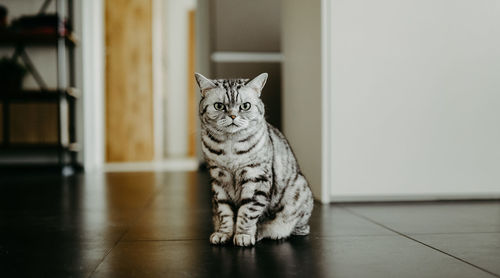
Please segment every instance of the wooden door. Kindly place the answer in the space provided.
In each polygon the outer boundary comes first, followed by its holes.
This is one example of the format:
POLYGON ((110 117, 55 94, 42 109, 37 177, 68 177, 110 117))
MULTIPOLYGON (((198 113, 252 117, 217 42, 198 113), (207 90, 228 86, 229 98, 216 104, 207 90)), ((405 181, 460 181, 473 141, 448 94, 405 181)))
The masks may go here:
POLYGON ((152 60, 152 0, 105 0, 106 52, 106 161, 108 162, 152 161, 154 156, 153 111, 152 60))

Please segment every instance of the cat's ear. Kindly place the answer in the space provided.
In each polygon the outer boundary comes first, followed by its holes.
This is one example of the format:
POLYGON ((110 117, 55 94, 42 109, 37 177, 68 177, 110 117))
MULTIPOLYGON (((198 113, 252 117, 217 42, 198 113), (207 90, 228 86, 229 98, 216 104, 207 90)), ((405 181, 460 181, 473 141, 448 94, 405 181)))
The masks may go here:
POLYGON ((259 98, 262 90, 263 89, 268 77, 268 74, 266 73, 262 73, 247 83, 246 86, 250 87, 254 89, 258 92, 259 98))
POLYGON ((217 87, 217 85, 209 79, 198 73, 195 73, 195 78, 197 82, 201 92, 204 96, 206 90, 211 89, 217 87))

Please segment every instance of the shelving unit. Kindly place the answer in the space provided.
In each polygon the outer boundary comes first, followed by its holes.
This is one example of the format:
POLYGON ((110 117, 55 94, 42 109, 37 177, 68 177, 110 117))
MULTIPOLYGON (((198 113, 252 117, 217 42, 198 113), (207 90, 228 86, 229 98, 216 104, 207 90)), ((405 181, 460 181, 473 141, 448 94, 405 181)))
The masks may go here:
MULTIPOLYGON (((0 45, 5 46, 14 46, 19 44, 28 45, 57 45, 58 40, 62 37, 56 35, 35 35, 21 34, 13 32, 5 32, 0 32, 0 45)), ((67 45, 75 47, 76 43, 76 39, 71 35, 64 35, 63 37, 67 45)))
MULTIPOLYGON (((12 47, 14 51, 13 57, 22 59, 29 72, 35 79, 40 89, 36 90, 4 91, 0 94, 0 101, 3 106, 3 139, 0 145, 0 150, 11 152, 24 152, 33 153, 39 151, 53 151, 57 154, 58 162, 55 166, 63 172, 67 172, 68 168, 73 170, 78 167, 76 157, 78 149, 76 140, 75 103, 79 94, 75 86, 75 51, 76 41, 71 30, 67 30, 66 26, 73 26, 73 0, 55 0, 58 20, 58 34, 49 35, 16 33, 12 31, 0 32, 0 47, 12 47), (46 102, 57 103, 58 127, 57 143, 53 144, 39 143, 21 144, 11 143, 10 136, 11 121, 10 114, 10 104, 21 102, 38 103, 46 102), (55 47, 57 51, 57 88, 48 88, 35 66, 24 49, 28 46, 48 46, 55 47)), ((53 0, 45 0, 38 14, 42 14, 53 0)), ((13 166, 0 164, 0 166, 13 166)), ((50 165, 42 165, 45 167, 50 165)))

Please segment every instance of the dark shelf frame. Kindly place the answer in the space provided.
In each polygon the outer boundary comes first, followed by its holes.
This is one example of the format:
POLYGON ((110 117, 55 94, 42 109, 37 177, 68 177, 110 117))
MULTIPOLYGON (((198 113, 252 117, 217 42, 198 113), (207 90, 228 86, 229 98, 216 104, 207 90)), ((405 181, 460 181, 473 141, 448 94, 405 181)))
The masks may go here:
MULTIPOLYGON (((75 51, 76 41, 72 32, 65 29, 64 18, 70 26, 73 26, 73 0, 56 0, 56 13, 59 19, 58 29, 60 34, 35 34, 18 33, 11 31, 0 31, 0 47, 13 47, 15 51, 13 57, 22 59, 26 66, 37 82, 40 88, 39 90, 1 91, 0 100, 3 106, 3 139, 0 145, 0 151, 7 152, 54 151, 58 157, 58 166, 64 173, 69 166, 73 169, 81 169, 77 162, 76 139, 76 118, 75 113, 77 94, 75 94, 75 51), (58 142, 53 144, 40 143, 20 144, 10 142, 10 104, 20 102, 52 102, 57 103, 58 125, 58 142), (25 50, 25 46, 39 46, 37 45, 57 47, 57 88, 49 90, 25 50)), ((44 13, 51 0, 45 0, 38 14, 44 13)))
POLYGON ((76 152, 76 150, 68 146, 63 146, 56 143, 12 143, 7 146, 1 145, 0 146, 0 150, 24 151, 59 151, 76 152))
POLYGON ((68 35, 60 36, 56 34, 29 34, 19 33, 11 31, 0 31, 0 45, 5 46, 15 46, 20 44, 28 46, 33 46, 37 45, 44 46, 50 46, 57 45, 60 39, 64 39, 65 43, 68 47, 73 47, 77 45, 77 41, 72 33, 68 35))
POLYGON ((75 89, 66 90, 50 89, 48 90, 24 90, 13 92, 5 92, 0 95, 0 102, 6 101, 13 102, 54 102, 58 101, 61 97, 65 97, 69 101, 75 101, 79 97, 73 92, 75 89))

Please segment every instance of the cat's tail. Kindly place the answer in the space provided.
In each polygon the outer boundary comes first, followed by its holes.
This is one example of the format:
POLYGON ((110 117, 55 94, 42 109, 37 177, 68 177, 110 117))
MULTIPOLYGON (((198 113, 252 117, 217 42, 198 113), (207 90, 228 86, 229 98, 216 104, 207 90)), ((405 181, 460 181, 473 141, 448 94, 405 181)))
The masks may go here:
POLYGON ((307 225, 299 226, 301 227, 296 227, 292 230, 291 234, 288 234, 288 236, 279 236, 277 235, 269 234, 269 231, 259 231, 256 236, 256 242, 260 241, 265 238, 279 239, 283 239, 288 237, 289 235, 304 236, 309 234, 310 232, 310 226, 306 224, 307 225))
POLYGON ((309 234, 310 232, 310 226, 306 224, 306 225, 301 226, 299 227, 295 227, 293 231, 292 230, 292 235, 304 236, 309 234))

